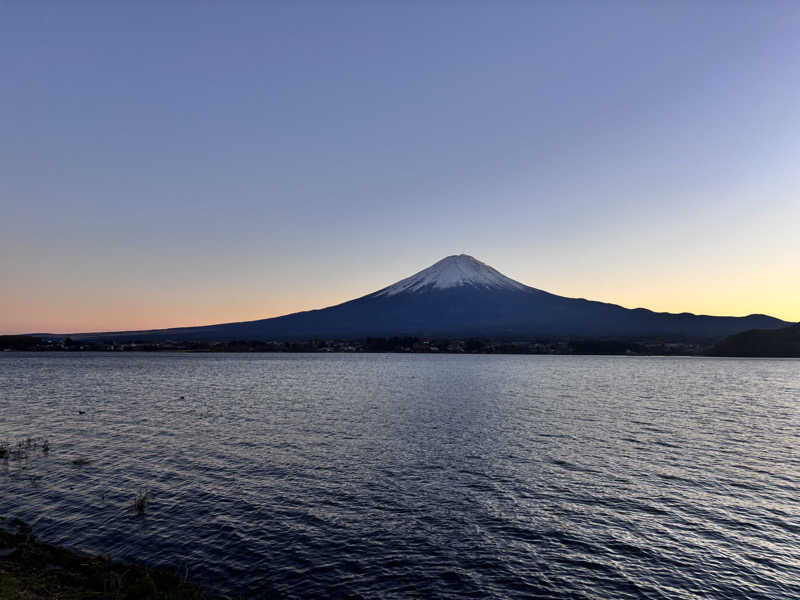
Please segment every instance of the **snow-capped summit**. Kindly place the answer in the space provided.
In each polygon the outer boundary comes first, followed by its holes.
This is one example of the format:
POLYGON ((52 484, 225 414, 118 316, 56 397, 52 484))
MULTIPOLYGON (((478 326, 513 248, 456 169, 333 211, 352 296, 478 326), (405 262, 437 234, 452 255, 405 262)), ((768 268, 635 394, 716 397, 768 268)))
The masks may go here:
POLYGON ((464 286, 470 286, 496 290, 530 290, 531 288, 505 276, 495 269, 469 255, 462 254, 448 256, 429 267, 413 275, 377 292, 375 296, 391 296, 406 292, 415 292, 427 289, 443 289, 464 286))

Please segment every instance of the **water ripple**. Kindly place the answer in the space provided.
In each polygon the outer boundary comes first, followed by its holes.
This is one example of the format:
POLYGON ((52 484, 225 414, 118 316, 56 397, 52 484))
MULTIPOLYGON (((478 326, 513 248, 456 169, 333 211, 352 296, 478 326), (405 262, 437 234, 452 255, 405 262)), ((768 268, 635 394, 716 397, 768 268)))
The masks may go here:
POLYGON ((262 597, 411 598, 800 598, 800 574, 797 433, 800 429, 798 361, 660 358, 474 356, 35 354, 0 355, 0 441, 43 435, 50 439, 52 452, 0 463, 0 514, 30 521, 37 535, 52 542, 189 571, 191 577, 221 591, 262 597), (149 490, 151 499, 145 516, 136 516, 131 506, 137 490, 149 490))

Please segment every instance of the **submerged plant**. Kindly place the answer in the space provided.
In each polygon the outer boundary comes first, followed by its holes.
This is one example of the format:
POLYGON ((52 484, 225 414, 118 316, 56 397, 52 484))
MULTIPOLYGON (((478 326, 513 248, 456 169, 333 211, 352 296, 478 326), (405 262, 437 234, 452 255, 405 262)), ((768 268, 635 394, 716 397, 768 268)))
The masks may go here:
POLYGON ((50 450, 50 445, 47 439, 40 437, 29 437, 20 440, 13 444, 6 440, 0 442, 0 459, 22 460, 28 459, 32 452, 39 449, 44 454, 48 454, 50 450))
POLYGON ((25 441, 19 441, 15 447, 10 450, 10 455, 12 459, 17 460, 21 460, 27 458, 28 456, 26 449, 25 441))
POLYGON ((136 515, 144 515, 146 511, 147 505, 149 500, 149 496, 150 492, 146 490, 137 493, 133 504, 133 508, 136 515))

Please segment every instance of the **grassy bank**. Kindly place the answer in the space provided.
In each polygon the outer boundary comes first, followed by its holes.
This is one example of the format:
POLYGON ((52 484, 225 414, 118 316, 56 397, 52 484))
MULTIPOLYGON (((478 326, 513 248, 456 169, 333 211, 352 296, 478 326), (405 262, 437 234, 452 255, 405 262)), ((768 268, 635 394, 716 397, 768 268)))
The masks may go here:
POLYGON ((109 560, 105 557, 82 554, 35 540, 31 534, 30 527, 19 521, 11 523, 2 523, 7 529, 0 528, 0 600, 76 600, 80 599, 127 600, 187 600, 219 598, 173 573, 109 560))

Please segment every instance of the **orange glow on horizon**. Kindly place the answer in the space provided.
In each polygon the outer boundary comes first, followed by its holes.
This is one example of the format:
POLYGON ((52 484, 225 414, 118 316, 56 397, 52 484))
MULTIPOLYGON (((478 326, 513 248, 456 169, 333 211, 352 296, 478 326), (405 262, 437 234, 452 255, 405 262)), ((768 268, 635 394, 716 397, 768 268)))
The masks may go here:
MULTIPOLYGON (((111 294, 107 297, 77 298, 68 296, 55 299, 41 296, 26 300, 13 294, 0 299, 0 310, 4 316, 0 329, 1 334, 30 333, 70 333, 158 329, 207 325, 263 319, 330 306, 376 291, 385 285, 378 284, 369 289, 354 292, 348 295, 346 290, 337 289, 338 294, 315 294, 293 299, 289 290, 267 299, 257 298, 250 294, 245 298, 234 294, 182 297, 172 294, 167 297, 145 296, 140 298, 111 294)), ((673 281, 646 281, 614 293, 615 281, 604 285, 592 285, 595 293, 579 293, 588 286, 572 280, 561 286, 536 285, 541 289, 564 296, 577 297, 618 304, 627 308, 645 308, 658 312, 705 314, 719 316, 744 316, 755 313, 765 314, 791 322, 800 322, 800 307, 795 299, 800 298, 800 281, 771 278, 768 274, 752 279, 711 281, 703 287, 693 287, 696 282, 684 280, 680 287, 673 281)))

